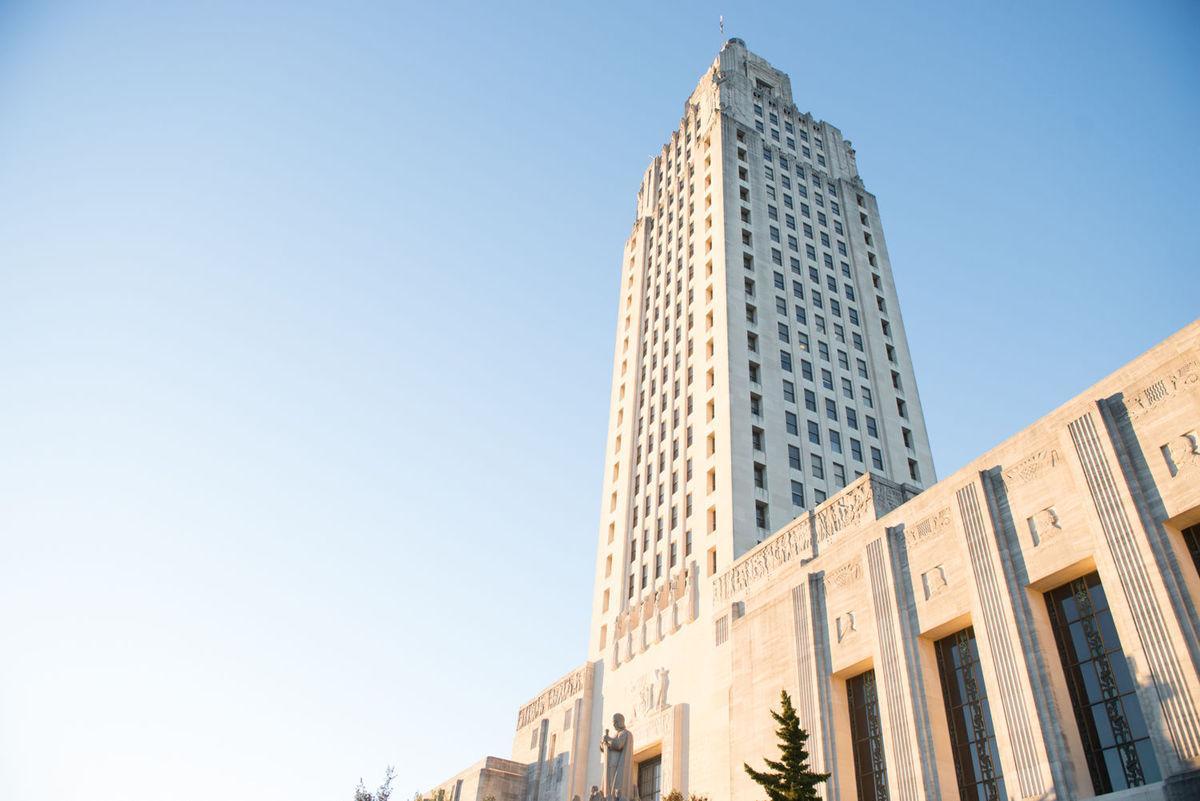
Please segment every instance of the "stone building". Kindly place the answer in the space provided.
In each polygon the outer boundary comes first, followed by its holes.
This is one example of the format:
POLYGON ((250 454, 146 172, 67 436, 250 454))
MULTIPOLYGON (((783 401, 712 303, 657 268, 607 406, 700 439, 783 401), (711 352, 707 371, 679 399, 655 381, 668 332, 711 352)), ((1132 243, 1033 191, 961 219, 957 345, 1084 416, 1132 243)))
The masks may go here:
POLYGON ((657 799, 670 790, 748 801, 762 796, 740 767, 775 753, 771 710, 785 688, 795 700, 828 799, 1084 798, 1121 791, 1136 798, 1200 798, 1200 321, 1192 325, 956 473, 936 482, 875 200, 859 179, 851 146, 836 129, 794 108, 789 79, 731 39, 686 104, 682 123, 644 177, 634 229, 625 249, 588 659, 520 709, 511 757, 525 768, 520 799, 569 801, 603 782, 598 744, 615 711, 628 719, 640 798, 657 799))

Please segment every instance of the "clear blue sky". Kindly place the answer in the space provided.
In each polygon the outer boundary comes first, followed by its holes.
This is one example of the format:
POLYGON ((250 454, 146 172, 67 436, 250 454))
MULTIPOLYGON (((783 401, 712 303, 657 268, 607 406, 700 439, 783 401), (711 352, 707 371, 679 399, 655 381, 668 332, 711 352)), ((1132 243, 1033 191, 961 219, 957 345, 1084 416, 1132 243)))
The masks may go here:
POLYGON ((723 41, 716 21, 792 76, 798 105, 835 124, 855 143, 866 185, 878 195, 939 472, 944 476, 1190 321, 1196 314, 1200 7, 1192 3, 764 3, 514 4, 8 2, 0 5, 0 662, 0 799, 338 799, 395 763, 403 797, 489 754, 508 755, 518 705, 585 656, 620 256, 642 170, 678 121, 683 102, 723 41))

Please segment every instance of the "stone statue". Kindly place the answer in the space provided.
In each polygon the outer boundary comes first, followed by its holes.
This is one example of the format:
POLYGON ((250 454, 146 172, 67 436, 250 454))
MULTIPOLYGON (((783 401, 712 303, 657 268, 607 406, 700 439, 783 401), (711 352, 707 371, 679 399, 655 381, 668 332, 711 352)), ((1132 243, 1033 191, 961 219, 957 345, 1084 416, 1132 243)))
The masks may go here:
POLYGON ((604 801, 603 797, 597 785, 592 785, 591 790, 588 801, 604 801))
POLYGON ((624 716, 619 712, 613 715, 613 725, 617 733, 611 736, 606 728, 600 747, 605 756, 605 801, 630 801, 635 798, 633 794, 633 766, 632 762, 633 742, 632 733, 626 728, 624 716))
POLYGON ((667 693, 669 682, 669 670, 665 668, 654 670, 658 685, 654 708, 660 710, 667 708, 667 693))

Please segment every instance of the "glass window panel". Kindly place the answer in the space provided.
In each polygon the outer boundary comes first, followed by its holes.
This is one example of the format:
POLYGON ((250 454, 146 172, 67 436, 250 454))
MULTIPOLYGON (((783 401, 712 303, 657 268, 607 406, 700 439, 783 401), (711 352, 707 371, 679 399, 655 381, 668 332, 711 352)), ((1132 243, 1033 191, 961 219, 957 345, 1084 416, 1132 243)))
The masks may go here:
POLYGON ((1149 738, 1148 730, 1098 573, 1090 573, 1046 594, 1047 606, 1094 789, 1098 795, 1159 780, 1160 771, 1149 738))

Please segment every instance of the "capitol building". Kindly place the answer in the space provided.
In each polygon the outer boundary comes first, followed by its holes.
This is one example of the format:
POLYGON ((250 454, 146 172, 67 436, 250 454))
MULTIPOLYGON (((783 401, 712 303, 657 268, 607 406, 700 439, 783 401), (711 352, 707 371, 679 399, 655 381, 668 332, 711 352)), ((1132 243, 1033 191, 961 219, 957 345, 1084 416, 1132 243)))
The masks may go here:
POLYGON ((636 798, 657 801, 675 790, 719 801, 759 801, 765 794, 742 770, 778 753, 771 711, 785 689, 795 703, 815 770, 831 774, 819 791, 826 800, 1200 799, 1200 320, 1192 324, 949 476, 936 476, 877 201, 857 171, 854 148, 837 128, 795 107, 789 77, 730 38, 684 105, 678 127, 646 170, 621 260, 610 410, 597 541, 589 649, 579 665, 517 709, 510 756, 485 758, 429 791, 450 801, 584 801, 606 787, 601 743, 617 712, 625 718, 636 798))

